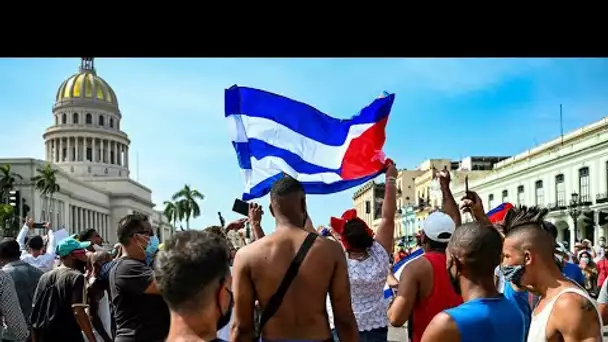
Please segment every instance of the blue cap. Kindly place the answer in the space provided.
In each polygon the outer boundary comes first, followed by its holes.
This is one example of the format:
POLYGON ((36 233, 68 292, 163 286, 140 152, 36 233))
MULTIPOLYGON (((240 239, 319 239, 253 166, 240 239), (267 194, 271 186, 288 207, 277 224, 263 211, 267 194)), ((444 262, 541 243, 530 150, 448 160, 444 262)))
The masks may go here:
POLYGON ((80 242, 75 239, 70 237, 63 240, 58 244, 57 249, 57 254, 62 257, 66 256, 77 250, 85 250, 92 244, 88 241, 84 242, 80 242))

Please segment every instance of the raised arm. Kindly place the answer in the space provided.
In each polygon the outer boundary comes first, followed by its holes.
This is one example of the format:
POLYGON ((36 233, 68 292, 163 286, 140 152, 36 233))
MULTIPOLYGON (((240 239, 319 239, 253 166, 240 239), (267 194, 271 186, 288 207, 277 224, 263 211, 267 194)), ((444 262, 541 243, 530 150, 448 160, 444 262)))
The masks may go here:
POLYGON ((468 191, 468 193, 462 198, 460 208, 464 212, 470 212, 475 220, 485 225, 493 226, 486 214, 483 206, 483 202, 476 192, 472 191, 468 191))
POLYGON ((446 168, 436 174, 439 179, 442 195, 442 206, 445 213, 451 217, 457 227, 461 225, 461 215, 460 211, 451 191, 450 186, 451 177, 449 171, 446 166, 446 168))
POLYGON ((251 229, 252 235, 254 241, 263 238, 265 234, 261 226, 261 221, 263 212, 261 206, 256 203, 251 202, 249 204, 248 221, 251 229))
POLYGON ((382 207, 382 217, 379 226, 375 235, 375 240, 385 248, 389 256, 392 254, 395 219, 396 207, 396 184, 397 170, 395 164, 391 162, 389 162, 385 175, 385 190, 384 199, 382 207))

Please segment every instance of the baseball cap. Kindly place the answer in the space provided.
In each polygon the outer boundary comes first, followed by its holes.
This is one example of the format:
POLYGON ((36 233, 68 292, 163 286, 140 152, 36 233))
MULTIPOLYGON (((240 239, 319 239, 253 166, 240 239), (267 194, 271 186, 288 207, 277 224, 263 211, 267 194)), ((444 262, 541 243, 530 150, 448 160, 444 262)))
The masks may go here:
POLYGON ((57 249, 57 254, 62 257, 64 257, 70 254, 75 251, 80 250, 85 250, 92 244, 88 241, 84 242, 80 242, 75 239, 70 237, 63 240, 58 244, 57 249))
POLYGON ((455 224, 451 217, 444 213, 440 212, 434 212, 429 215, 422 223, 422 230, 426 236, 428 238, 434 241, 442 243, 447 243, 450 239, 455 230, 455 224))

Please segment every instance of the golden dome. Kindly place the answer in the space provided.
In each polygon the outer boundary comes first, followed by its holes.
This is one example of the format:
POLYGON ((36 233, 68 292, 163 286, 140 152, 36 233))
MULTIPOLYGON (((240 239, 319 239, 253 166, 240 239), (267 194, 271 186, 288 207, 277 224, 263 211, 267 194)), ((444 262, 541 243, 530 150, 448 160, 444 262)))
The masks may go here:
POLYGON ((83 99, 101 101, 117 106, 117 99, 114 92, 107 82, 96 74, 93 64, 93 58, 82 58, 82 63, 79 72, 71 76, 60 85, 56 95, 56 101, 59 102, 75 99, 83 99))

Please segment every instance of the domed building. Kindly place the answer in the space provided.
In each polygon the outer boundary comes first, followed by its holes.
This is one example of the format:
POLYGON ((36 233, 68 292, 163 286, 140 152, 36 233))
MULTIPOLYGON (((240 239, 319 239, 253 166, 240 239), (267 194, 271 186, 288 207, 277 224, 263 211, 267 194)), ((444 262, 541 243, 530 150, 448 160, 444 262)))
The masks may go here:
POLYGON ((30 159, 20 159, 0 160, 0 164, 11 164, 12 170, 28 180, 37 174, 36 169, 49 161, 58 171, 58 180, 61 190, 53 195, 52 203, 48 204, 39 191, 26 181, 18 185, 17 190, 30 209, 29 216, 33 216, 36 221, 51 221, 54 227, 64 227, 74 233, 90 228, 96 229, 109 244, 117 242, 116 232, 117 224, 123 216, 135 212, 147 214, 151 219, 153 227, 163 241, 173 230, 160 211, 155 211, 150 189, 130 178, 129 144, 130 140, 127 134, 121 130, 122 115, 115 92, 107 82, 97 74, 93 58, 82 58, 79 70, 61 83, 56 93, 55 102, 52 108, 53 123, 43 134, 45 145, 45 161, 30 159))

